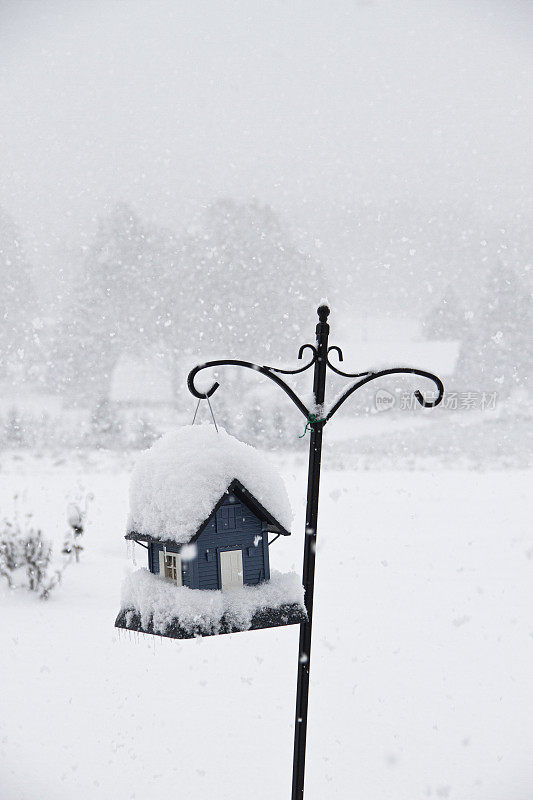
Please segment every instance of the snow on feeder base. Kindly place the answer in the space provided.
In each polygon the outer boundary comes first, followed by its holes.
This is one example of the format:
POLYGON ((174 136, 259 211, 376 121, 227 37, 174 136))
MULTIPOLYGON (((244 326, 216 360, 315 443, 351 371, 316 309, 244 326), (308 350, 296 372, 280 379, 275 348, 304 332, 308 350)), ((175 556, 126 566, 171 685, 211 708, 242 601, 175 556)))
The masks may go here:
POLYGON ((299 577, 294 573, 285 574, 273 572, 270 580, 254 586, 244 586, 227 591, 215 590, 192 590, 186 587, 177 587, 144 569, 131 574, 123 585, 122 608, 115 622, 115 627, 179 639, 208 636, 301 623, 307 618, 303 600, 303 589, 299 577))
POLYGON ((125 538, 142 544, 148 550, 148 570, 141 570, 128 577, 123 588, 122 607, 115 623, 116 627, 179 638, 189 638, 300 623, 306 620, 302 584, 295 574, 270 573, 269 546, 281 536, 290 536, 292 513, 284 484, 262 454, 223 431, 217 432, 210 426, 189 426, 166 435, 140 457, 131 480, 129 531, 125 538))

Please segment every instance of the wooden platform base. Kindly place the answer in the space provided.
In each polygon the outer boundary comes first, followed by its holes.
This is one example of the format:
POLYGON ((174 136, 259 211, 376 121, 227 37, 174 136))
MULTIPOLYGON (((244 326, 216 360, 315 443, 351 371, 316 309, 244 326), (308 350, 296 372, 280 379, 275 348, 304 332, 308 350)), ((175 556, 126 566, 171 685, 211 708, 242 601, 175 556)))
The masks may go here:
POLYGON ((198 626, 192 630, 183 628, 177 620, 167 627, 165 631, 154 630, 151 619, 146 627, 142 626, 140 616, 135 610, 121 610, 115 621, 115 627, 133 631, 179 639, 186 639, 199 637, 219 635, 237 632, 244 630, 253 630, 298 624, 307 621, 306 611, 299 604, 287 604, 276 609, 268 608, 256 613, 252 619, 251 626, 245 629, 236 627, 234 623, 223 616, 217 627, 208 629, 198 626))

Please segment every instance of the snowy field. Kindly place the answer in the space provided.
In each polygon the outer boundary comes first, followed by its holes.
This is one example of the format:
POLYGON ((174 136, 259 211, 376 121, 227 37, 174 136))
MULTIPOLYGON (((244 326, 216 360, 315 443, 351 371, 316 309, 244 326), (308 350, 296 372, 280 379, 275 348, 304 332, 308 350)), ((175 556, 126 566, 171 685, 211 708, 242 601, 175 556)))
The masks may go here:
MULTIPOLYGON (((533 533, 528 522, 530 471, 335 471, 332 447, 324 463, 319 527, 306 791, 306 799, 413 800, 428 798, 459 800, 530 800, 533 795, 533 679, 533 533)), ((62 541, 66 500, 76 491, 94 492, 81 562, 72 566, 48 602, 1 588, 0 800, 149 800, 157 797, 273 800, 290 796, 298 627, 292 627, 180 642, 119 632, 113 627, 124 573, 132 568, 124 540, 130 459, 97 453, 88 460, 37 459, 21 455, 2 458, 1 503, 5 513, 17 492, 46 534, 62 541)), ((270 549, 273 568, 301 570, 305 467, 285 458, 285 476, 297 516, 291 540, 278 540, 270 549)), ((145 564, 145 551, 137 548, 137 565, 145 564)))

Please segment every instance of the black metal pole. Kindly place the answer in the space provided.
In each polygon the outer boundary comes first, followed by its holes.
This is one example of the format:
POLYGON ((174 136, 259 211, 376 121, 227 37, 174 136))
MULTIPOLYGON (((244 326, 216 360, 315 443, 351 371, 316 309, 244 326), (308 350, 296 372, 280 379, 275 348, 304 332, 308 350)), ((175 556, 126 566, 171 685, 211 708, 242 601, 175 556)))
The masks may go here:
MULTIPOLYGON (((233 359, 225 359, 203 363, 190 370, 187 381, 190 392, 198 399, 208 399, 220 385, 215 381, 207 391, 200 391, 195 385, 195 377, 203 370, 228 365, 251 369, 267 377, 278 385, 306 417, 311 428, 310 442, 303 575, 303 582, 308 622, 301 624, 300 633, 294 745, 292 800, 303 800, 311 646, 316 541, 323 428, 345 401, 357 390, 371 381, 393 374, 414 374, 433 381, 437 389, 437 398, 428 401, 419 390, 415 391, 415 398, 423 407, 436 407, 442 402, 445 387, 437 376, 419 369, 404 367, 396 367, 375 372, 371 371, 352 373, 344 372, 330 362, 328 356, 329 326, 327 320, 331 309, 322 304, 317 311, 319 319, 316 329, 316 347, 306 343, 299 348, 298 359, 307 348, 313 352, 313 359, 303 366, 293 370, 276 368, 233 359), (314 381, 313 385, 315 408, 310 410, 278 374, 295 375, 303 372, 314 366, 314 381), (338 375, 357 380, 343 392, 326 414, 318 408, 324 403, 327 367, 338 375)), ((329 349, 335 352, 339 361, 343 361, 342 350, 336 345, 329 349)))
MULTIPOLYGON (((323 429, 325 422, 320 420, 311 423, 309 459, 303 574, 303 584, 305 592, 305 604, 308 618, 307 622, 301 624, 300 631, 295 725, 293 772, 292 800, 303 800, 304 782, 310 666, 315 560, 322 441, 323 429)), ((317 357, 314 367, 314 382, 313 389, 316 406, 324 404, 329 327, 327 320, 330 309, 326 306, 320 306, 318 310, 319 322, 316 328, 317 357)))

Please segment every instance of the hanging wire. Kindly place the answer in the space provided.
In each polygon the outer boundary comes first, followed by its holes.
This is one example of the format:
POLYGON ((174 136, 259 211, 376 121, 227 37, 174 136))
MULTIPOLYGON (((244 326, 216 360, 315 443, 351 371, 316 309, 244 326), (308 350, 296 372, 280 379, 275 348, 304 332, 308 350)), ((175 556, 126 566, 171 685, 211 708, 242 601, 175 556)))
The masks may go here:
POLYGON ((208 394, 206 397, 209 407, 213 421, 215 428, 217 433, 219 433, 218 427, 215 418, 208 394))
POLYGON ((211 404, 208 396, 206 394, 205 398, 201 398, 199 399, 193 416, 192 425, 194 425, 198 412, 200 404, 202 399, 206 399, 208 404, 212 419, 217 433, 219 433, 219 431, 211 404))
POLYGON ((199 408, 201 400, 202 399, 199 399, 193 416, 192 425, 194 425, 199 408))

